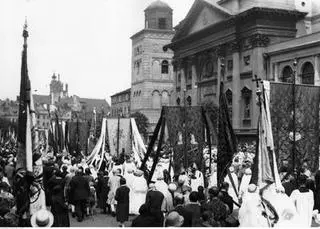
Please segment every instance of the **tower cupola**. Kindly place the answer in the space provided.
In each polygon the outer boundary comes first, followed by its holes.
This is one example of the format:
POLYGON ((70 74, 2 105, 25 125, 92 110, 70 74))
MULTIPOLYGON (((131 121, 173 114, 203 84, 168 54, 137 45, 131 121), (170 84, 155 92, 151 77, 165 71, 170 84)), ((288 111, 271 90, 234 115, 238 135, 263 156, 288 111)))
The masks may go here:
POLYGON ((145 29, 170 30, 172 30, 172 8, 166 3, 160 0, 156 0, 156 1, 150 4, 145 10, 145 29))

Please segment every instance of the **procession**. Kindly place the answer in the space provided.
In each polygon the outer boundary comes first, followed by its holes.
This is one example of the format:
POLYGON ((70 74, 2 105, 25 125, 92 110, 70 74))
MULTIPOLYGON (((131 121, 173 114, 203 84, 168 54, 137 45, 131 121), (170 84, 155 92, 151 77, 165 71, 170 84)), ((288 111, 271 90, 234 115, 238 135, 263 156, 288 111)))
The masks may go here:
MULTIPOLYGON (((168 0, 173 7, 164 1, 139 0, 123 3, 78 1, 79 7, 69 18, 73 3, 52 2, 42 5, 36 0, 25 1, 31 23, 25 18, 21 36, 16 37, 17 30, 7 31, 8 35, 16 38, 3 41, 19 47, 21 58, 3 67, 5 74, 11 74, 15 80, 7 80, 1 75, 0 96, 7 98, 0 101, 0 227, 320 227, 320 222, 320 45, 320 5, 317 0, 301 1, 288 0, 285 4, 275 0, 242 1, 236 0, 189 0, 183 5, 179 0, 168 0), (59 66, 78 75, 67 78, 73 84, 62 83, 61 76, 55 70, 46 89, 34 90, 46 81, 39 76, 42 60, 34 58, 48 46, 61 45, 61 58, 52 59, 45 72, 56 62, 62 61, 59 66), (99 23, 110 25, 118 22, 97 20, 116 13, 128 19, 140 11, 140 22, 144 22, 144 28, 130 37, 129 51, 120 45, 120 35, 113 31, 113 26, 104 32, 99 23), (38 38, 41 26, 57 9, 61 10, 61 25, 56 17, 49 23, 56 23, 47 33, 66 27, 63 37, 47 40, 46 36, 38 38), (90 11, 89 18, 96 23, 89 33, 82 34, 85 38, 74 39, 62 48, 63 41, 76 32, 72 28, 84 28, 80 21, 82 16, 90 11), (119 66, 115 56, 131 53, 127 67, 119 66), (80 55, 72 54, 72 43, 84 47, 80 55), (102 55, 111 55, 106 63, 97 61, 102 55), (123 90, 123 82, 129 79, 131 88, 123 90), (104 39, 115 39, 116 45, 105 44, 104 39), (123 76, 115 71, 103 72, 114 68, 126 72, 123 76), (10 69, 15 65, 19 65, 20 75, 10 69), (102 99, 99 93, 108 94, 110 99, 102 99), (90 79, 79 73, 90 71, 90 79), (8 99, 13 93, 19 94, 15 100, 8 99), (78 93, 69 96, 69 89, 78 93), (179 20, 173 16, 173 11, 179 15, 179 20), (110 36, 110 31, 118 36, 110 36)), ((12 19, 10 25, 21 28, 12 19)))

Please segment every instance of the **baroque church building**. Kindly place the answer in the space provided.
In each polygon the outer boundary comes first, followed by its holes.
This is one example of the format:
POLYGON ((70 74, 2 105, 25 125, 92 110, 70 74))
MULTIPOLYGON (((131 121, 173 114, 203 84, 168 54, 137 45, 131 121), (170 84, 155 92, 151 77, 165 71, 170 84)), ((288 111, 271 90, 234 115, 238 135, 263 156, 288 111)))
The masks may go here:
POLYGON ((220 80, 224 81, 224 92, 227 98, 233 126, 237 135, 240 140, 253 140, 256 134, 256 129, 259 110, 256 103, 256 84, 253 80, 254 76, 265 80, 289 82, 293 74, 296 74, 296 83, 320 85, 319 69, 320 43, 320 0, 195 0, 187 15, 175 28, 175 35, 170 44, 164 46, 163 50, 174 51, 173 63, 174 71, 174 92, 171 97, 175 105, 201 105, 205 103, 213 102, 218 105, 220 80))
POLYGON ((171 104, 171 96, 173 92, 174 80, 172 61, 173 51, 163 52, 163 46, 169 44, 174 35, 172 16, 172 10, 169 5, 159 0, 157 0, 149 5, 145 10, 145 28, 135 34, 131 37, 132 43, 132 68, 130 108, 132 113, 139 112, 143 113, 149 120, 150 126, 149 133, 152 133, 160 116, 162 106, 169 105, 171 104))

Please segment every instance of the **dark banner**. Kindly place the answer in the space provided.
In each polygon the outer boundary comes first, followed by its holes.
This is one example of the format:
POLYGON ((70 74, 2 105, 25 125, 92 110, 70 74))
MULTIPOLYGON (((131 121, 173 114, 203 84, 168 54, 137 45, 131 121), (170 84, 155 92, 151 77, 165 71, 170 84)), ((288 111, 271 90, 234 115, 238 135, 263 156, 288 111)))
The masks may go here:
POLYGON ((293 159, 295 156, 295 168, 299 168, 304 160, 307 160, 310 168, 313 172, 319 169, 319 113, 320 91, 320 87, 309 85, 296 85, 294 92, 292 84, 279 83, 271 83, 270 109, 274 142, 278 165, 280 168, 282 160, 288 160, 290 165, 293 165, 293 159), (293 136, 294 128, 296 132, 295 150, 295 154, 293 157, 293 136), (295 110, 295 122, 293 122, 293 110, 295 110))
POLYGON ((169 140, 170 145, 173 147, 174 153, 173 159, 174 163, 173 167, 174 167, 175 172, 179 172, 180 167, 183 165, 186 167, 190 166, 194 162, 196 163, 199 169, 203 170, 204 165, 202 152, 205 145, 204 132, 204 122, 202 114, 202 107, 164 107, 164 113, 166 120, 166 125, 168 130, 169 140))
POLYGON ((68 143, 69 152, 73 155, 76 151, 77 155, 81 150, 85 156, 87 153, 87 146, 89 134, 89 128, 88 122, 78 122, 74 121, 76 122, 68 122, 68 129, 69 145, 68 143))

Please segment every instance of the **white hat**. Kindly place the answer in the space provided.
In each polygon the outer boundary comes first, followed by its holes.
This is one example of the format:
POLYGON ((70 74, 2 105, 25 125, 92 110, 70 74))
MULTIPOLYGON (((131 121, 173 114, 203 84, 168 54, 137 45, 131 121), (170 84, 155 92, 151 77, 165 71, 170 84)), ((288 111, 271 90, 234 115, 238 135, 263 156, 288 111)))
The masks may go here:
POLYGON ((173 192, 177 190, 177 185, 175 183, 171 183, 168 185, 168 189, 173 192))
POLYGON ((53 225, 54 219, 53 215, 50 211, 43 209, 40 210, 31 216, 31 223, 32 227, 51 227, 53 225))

